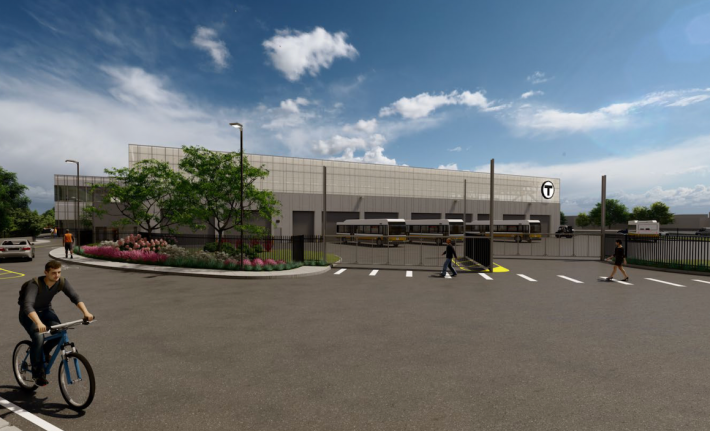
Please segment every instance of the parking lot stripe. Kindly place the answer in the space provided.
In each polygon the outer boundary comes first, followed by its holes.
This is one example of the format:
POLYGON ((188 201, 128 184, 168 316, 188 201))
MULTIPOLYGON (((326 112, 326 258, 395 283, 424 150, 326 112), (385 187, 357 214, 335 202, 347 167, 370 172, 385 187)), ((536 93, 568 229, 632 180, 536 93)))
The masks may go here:
POLYGON ((345 267, 344 269, 341 269, 334 273, 336 274, 333 275, 339 275, 346 271, 345 267))
POLYGON ((406 277, 413 277, 413 271, 406 271, 406 277))
POLYGON ((516 274, 519 276, 527 280, 532 282, 536 282, 537 280, 534 279, 525 275, 521 274, 516 274))
POLYGON ((45 430, 50 431, 62 431, 61 429, 42 419, 32 414, 9 401, 8 401, 0 397, 0 407, 3 407, 31 422, 37 426, 45 430))
POLYGON ((565 279, 566 279, 575 283, 582 284, 583 284, 583 282, 578 280, 572 279, 572 278, 561 275, 558 275, 558 277, 565 279))
POLYGON ((368 275, 372 276, 375 276, 378 272, 380 270, 372 270, 370 274, 368 275))
POLYGON ((487 280, 494 280, 491 277, 483 273, 479 273, 480 276, 487 280))
POLYGON ((693 281, 699 282, 701 283, 710 284, 710 282, 702 280, 693 279, 693 281))
POLYGON ((651 278, 645 278, 648 280, 656 282, 670 285, 678 287, 686 287, 686 286, 678 284, 668 282, 651 278))

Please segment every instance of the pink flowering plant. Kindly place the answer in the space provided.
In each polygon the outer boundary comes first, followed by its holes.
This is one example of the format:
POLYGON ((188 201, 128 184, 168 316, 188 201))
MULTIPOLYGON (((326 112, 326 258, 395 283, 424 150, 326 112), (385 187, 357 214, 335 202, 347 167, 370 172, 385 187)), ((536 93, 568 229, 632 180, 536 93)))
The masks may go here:
POLYGON ((167 255, 148 250, 121 250, 117 248, 111 247, 84 246, 82 249, 83 254, 103 259, 136 263, 159 265, 165 264, 168 257, 167 255))
POLYGON ((164 248, 168 246, 168 242, 161 239, 158 240, 154 239, 148 240, 144 238, 139 234, 134 235, 130 235, 123 239, 117 240, 117 248, 122 251, 134 251, 147 250, 159 253, 164 248))

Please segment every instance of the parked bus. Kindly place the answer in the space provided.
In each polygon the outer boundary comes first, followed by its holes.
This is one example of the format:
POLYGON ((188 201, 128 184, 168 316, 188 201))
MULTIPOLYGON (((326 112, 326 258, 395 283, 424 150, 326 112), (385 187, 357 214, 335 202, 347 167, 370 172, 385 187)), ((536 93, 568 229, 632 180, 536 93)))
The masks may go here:
POLYGON ((404 219, 354 219, 336 223, 336 234, 341 243, 354 242, 369 242, 374 243, 378 246, 382 246, 386 244, 392 244, 396 246, 406 241, 406 224, 404 219))
POLYGON ((641 220, 629 220, 628 225, 628 237, 657 239, 661 235, 660 230, 660 224, 655 220, 639 221, 641 220))
POLYGON ((428 220, 407 220, 406 223, 409 242, 433 242, 439 245, 443 244, 450 237, 452 241, 463 240, 464 236, 464 227, 462 219, 432 219, 428 220))
MULTIPOLYGON (((512 238, 515 242, 541 240, 541 224, 539 220, 494 220, 494 238, 512 238)), ((490 221, 475 221, 466 223, 466 232, 477 233, 481 235, 489 235, 490 221)))

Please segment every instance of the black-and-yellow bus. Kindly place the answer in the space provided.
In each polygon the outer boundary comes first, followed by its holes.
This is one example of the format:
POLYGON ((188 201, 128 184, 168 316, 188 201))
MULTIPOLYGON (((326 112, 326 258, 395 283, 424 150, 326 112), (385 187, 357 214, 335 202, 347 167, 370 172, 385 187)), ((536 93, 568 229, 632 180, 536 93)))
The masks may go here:
MULTIPOLYGON (((530 242, 534 240, 541 240, 541 224, 539 220, 494 220, 494 238, 512 238, 515 242, 519 242, 523 241, 530 242)), ((490 221, 475 221, 466 223, 466 232, 478 233, 482 235, 489 235, 490 221)))
POLYGON ((439 245, 443 244, 448 237, 454 241, 463 240, 464 236, 464 225, 462 219, 428 219, 423 220, 406 220, 409 242, 433 242, 439 245))
POLYGON ((336 234, 341 243, 354 242, 362 243, 367 242, 374 243, 379 246, 390 244, 397 246, 407 240, 406 224, 404 219, 354 219, 336 223, 336 234))

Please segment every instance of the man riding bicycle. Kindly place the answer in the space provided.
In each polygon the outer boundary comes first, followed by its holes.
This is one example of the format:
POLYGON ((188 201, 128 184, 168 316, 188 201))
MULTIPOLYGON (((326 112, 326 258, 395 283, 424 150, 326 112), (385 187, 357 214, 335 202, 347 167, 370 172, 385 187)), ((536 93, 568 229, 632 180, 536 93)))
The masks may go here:
POLYGON ((20 306, 19 321, 30 336, 32 341, 30 352, 30 357, 32 365, 32 376, 38 386, 44 386, 48 384, 42 359, 42 355, 44 350, 44 358, 48 361, 52 349, 58 344, 59 339, 51 340, 44 344, 44 337, 42 333, 47 331, 47 328, 61 323, 51 306, 51 302, 54 296, 63 290, 65 295, 81 310, 86 320, 91 321, 95 318, 87 309, 67 279, 60 279, 61 273, 61 263, 53 259, 45 265, 45 276, 30 280, 21 292, 18 302, 20 306))

